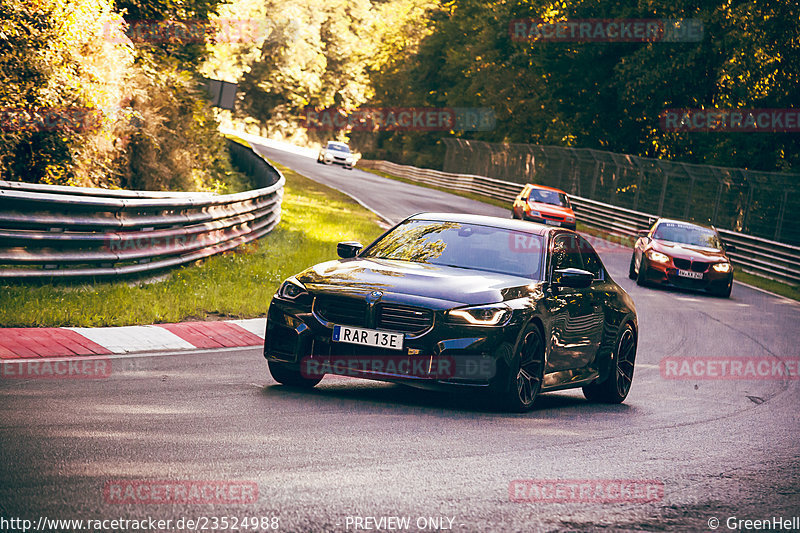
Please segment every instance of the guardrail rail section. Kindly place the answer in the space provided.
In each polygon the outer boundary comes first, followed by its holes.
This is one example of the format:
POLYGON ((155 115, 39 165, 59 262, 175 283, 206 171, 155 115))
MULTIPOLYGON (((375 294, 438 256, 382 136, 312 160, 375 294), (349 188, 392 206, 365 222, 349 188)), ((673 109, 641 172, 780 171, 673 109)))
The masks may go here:
POLYGON ((228 146, 234 167, 248 175, 259 188, 235 194, 221 195, 198 193, 135 191, 59 186, 0 181, 0 279, 111 277, 151 272, 187 263, 229 250, 265 235, 279 223, 285 179, 280 172, 248 147, 228 139, 228 146))
MULTIPOLYGON (((721 236, 726 243, 734 244, 737 249, 729 254, 733 262, 744 271, 791 284, 800 283, 800 247, 734 231, 719 229, 721 236)), ((451 173, 402 165, 386 161, 360 160, 359 166, 394 175, 399 177, 449 190, 467 192, 509 202, 509 211, 512 201, 524 186, 519 183, 474 175, 451 173)), ((655 215, 625 208, 570 194, 574 210, 579 221, 617 235, 635 236, 638 231, 650 228, 650 219, 659 218, 655 215)))

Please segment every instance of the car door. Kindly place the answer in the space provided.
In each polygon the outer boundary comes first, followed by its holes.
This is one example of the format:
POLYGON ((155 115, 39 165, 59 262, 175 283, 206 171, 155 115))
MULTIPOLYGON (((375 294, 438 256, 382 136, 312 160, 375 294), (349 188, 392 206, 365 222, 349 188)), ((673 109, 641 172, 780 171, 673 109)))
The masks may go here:
POLYGON ((606 311, 608 307, 607 274, 599 256, 588 241, 578 234, 577 240, 585 270, 590 272, 595 276, 591 286, 583 291, 584 295, 587 299, 587 309, 591 315, 591 320, 587 321, 586 335, 589 341, 589 349, 585 351, 582 362, 584 366, 592 364, 602 341, 606 325, 606 311))
POLYGON ((578 235, 570 233, 557 233, 552 240, 550 250, 550 264, 548 272, 548 278, 550 282, 550 291, 544 301, 552 318, 551 338, 550 339, 551 349, 545 372, 555 372, 583 368, 594 358, 596 337, 597 315, 591 287, 580 289, 557 286, 558 270, 568 268, 584 269, 584 263, 580 251, 578 235))

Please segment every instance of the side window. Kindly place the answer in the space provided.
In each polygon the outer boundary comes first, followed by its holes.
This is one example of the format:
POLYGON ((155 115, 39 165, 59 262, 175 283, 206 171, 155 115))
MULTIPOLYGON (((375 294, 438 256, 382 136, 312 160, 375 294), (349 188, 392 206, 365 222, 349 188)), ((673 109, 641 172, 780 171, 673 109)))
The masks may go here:
POLYGON ((585 271, 586 270, 593 273, 595 279, 604 279, 604 268, 601 260, 596 252, 588 241, 582 237, 579 236, 581 255, 583 259, 585 271))
POLYGON ((583 262, 574 235, 561 235, 556 237, 553 246, 551 265, 551 273, 560 269, 573 268, 584 269, 583 262))

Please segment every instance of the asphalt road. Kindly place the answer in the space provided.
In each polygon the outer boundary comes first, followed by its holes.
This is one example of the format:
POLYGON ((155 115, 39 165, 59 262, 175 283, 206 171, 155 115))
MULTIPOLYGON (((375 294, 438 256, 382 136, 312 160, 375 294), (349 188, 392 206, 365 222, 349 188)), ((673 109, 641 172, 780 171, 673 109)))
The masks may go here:
MULTIPOLYGON (((8 517, 74 519, 232 517, 277 517, 280 531, 361 531, 388 517, 409 517, 409 526, 383 530, 524 531, 708 531, 711 517, 721 520, 718 530, 729 531, 726 519, 787 519, 800 515, 800 394, 797 380, 664 379, 658 363, 669 356, 763 357, 774 361, 799 355, 800 305, 736 284, 730 301, 696 294, 639 288, 625 276, 630 252, 610 246, 599 249, 611 274, 635 299, 640 321, 640 342, 633 388, 625 405, 601 406, 588 403, 578 391, 542 395, 533 413, 512 415, 491 411, 474 398, 425 392, 394 385, 329 376, 310 393, 280 387, 270 378, 259 349, 233 349, 157 357, 147 356, 115 359, 110 378, 97 380, 0 380, 0 531, 8 517), (515 503, 508 493, 512 480, 632 480, 664 487, 656 501, 645 503, 515 503), (239 504, 116 503, 103 489, 136 480, 246 481, 257 485, 256 501, 239 504)), ((362 173, 319 165, 302 157, 269 149, 266 154, 312 178, 348 191, 393 221, 416 211, 461 209, 498 215, 496 208, 362 173)))

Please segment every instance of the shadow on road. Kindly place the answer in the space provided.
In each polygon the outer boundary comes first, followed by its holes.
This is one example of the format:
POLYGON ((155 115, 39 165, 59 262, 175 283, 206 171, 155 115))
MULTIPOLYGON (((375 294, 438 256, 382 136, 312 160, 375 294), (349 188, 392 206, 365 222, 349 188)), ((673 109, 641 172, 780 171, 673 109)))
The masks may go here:
POLYGON ((341 408, 345 410, 357 410, 364 413, 408 414, 409 408, 419 414, 440 415, 450 418, 459 414, 473 418, 477 415, 492 418, 540 418, 551 417, 555 414, 582 417, 595 414, 629 415, 636 411, 635 407, 627 405, 609 405, 592 403, 573 393, 549 393, 538 396, 534 409, 530 412, 522 414, 506 413, 494 405, 490 397, 477 393, 451 393, 418 389, 401 385, 352 379, 345 382, 324 382, 312 389, 300 389, 271 383, 261 388, 261 394, 272 402, 285 402, 293 407, 318 411, 322 409, 341 408))

